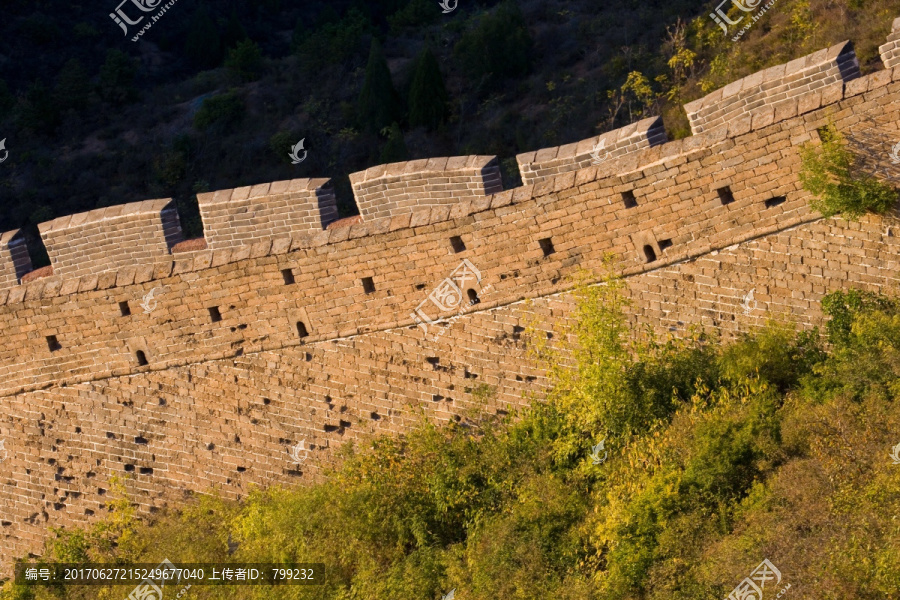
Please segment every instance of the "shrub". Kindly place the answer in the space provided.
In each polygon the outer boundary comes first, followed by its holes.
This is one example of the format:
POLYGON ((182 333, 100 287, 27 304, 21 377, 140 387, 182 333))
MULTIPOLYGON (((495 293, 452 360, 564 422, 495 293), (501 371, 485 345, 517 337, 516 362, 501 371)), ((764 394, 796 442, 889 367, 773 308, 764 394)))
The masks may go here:
POLYGON ((380 154, 380 163, 387 164, 408 160, 409 157, 407 148, 405 144, 403 133, 396 121, 391 126, 381 132, 388 138, 380 154))
POLYGON ((486 90, 496 88, 504 79, 525 77, 531 71, 533 43, 523 16, 516 3, 511 0, 505 0, 494 12, 485 14, 475 27, 464 34, 454 49, 454 53, 473 82, 484 85, 486 90))
POLYGON ((228 70, 240 80, 246 82, 253 81, 259 79, 263 66, 263 58, 262 53, 258 45, 251 40, 246 39, 237 43, 236 47, 229 51, 225 64, 228 70))
POLYGON ((100 70, 99 83, 100 97, 114 105, 121 105, 133 100, 137 93, 134 87, 134 82, 137 72, 137 67, 134 60, 124 53, 118 50, 108 50, 106 59, 100 70))
POLYGON ((194 116, 194 126, 199 130, 205 130, 211 126, 224 127, 237 123, 244 115, 246 108, 243 100, 237 92, 233 90, 226 93, 207 98, 194 116))
POLYGON ((811 207, 827 217, 839 214, 849 220, 855 220, 867 212, 882 214, 890 210, 897 200, 897 191, 888 184, 863 171, 861 161, 847 148, 844 137, 830 124, 821 130, 822 143, 820 147, 810 144, 801 147, 802 166, 799 176, 804 188, 817 197, 811 201, 811 207))
POLYGON ((295 33, 293 46, 308 68, 315 68, 330 64, 340 64, 347 60, 361 49, 363 41, 376 30, 371 21, 356 7, 351 7, 341 20, 333 21, 336 13, 328 8, 322 11, 319 19, 320 25, 314 32, 310 33, 298 23, 295 33))

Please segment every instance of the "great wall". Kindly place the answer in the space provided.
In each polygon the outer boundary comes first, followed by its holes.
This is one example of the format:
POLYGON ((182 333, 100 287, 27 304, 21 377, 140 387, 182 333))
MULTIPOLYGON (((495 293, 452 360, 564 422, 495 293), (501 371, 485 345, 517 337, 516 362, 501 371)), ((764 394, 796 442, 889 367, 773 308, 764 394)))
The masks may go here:
POLYGON ((853 286, 889 290, 898 280, 897 218, 868 216, 857 222, 823 218, 809 209, 809 197, 798 182, 799 145, 818 142, 817 129, 831 121, 884 177, 900 175, 887 156, 900 134, 900 18, 881 54, 886 68, 862 77, 849 41, 747 77, 685 106, 694 136, 669 142, 659 119, 650 119, 573 144, 518 155, 524 186, 503 192, 495 157, 453 157, 379 166, 350 176, 361 217, 339 220, 328 180, 293 180, 199 195, 205 239, 184 241, 171 200, 152 200, 65 217, 39 226, 53 266, 33 271, 18 231, 0 236, 0 316, 5 342, 0 349, 0 441, 0 556, 5 570, 14 557, 40 552, 50 526, 84 525, 103 515, 112 476, 126 476, 129 491, 144 512, 153 512, 189 493, 219 489, 226 497, 240 497, 252 485, 292 484, 316 479, 342 441, 404 431, 425 417, 442 422, 473 408, 498 412, 520 405, 547 385, 544 374, 527 358, 521 334, 530 321, 549 331, 572 310, 570 277, 582 268, 601 275, 605 255, 613 253, 632 297, 632 321, 668 335, 698 324, 731 335, 781 317, 809 326, 820 322, 819 301, 827 291, 853 286), (456 295, 428 296, 448 280, 460 283, 464 314, 458 319, 456 295), (478 406, 471 391, 485 382, 498 392, 487 406, 478 406), (311 458, 298 466, 288 451, 302 440, 311 458), (463 263, 471 277, 451 277, 463 263), (752 290, 754 303, 741 302, 752 290))

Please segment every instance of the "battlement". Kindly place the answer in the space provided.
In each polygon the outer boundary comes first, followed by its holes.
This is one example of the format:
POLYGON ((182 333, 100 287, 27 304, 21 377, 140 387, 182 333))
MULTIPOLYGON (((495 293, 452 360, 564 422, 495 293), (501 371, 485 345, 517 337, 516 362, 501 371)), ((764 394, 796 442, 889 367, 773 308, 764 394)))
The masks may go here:
POLYGON ((0 289, 11 287, 19 283, 22 277, 33 269, 23 235, 19 230, 0 234, 0 289))
POLYGON ((829 86, 842 87, 844 83, 860 76, 859 65, 851 42, 847 41, 775 67, 769 68, 734 82, 702 98, 684 105, 692 130, 695 135, 745 116, 752 116, 773 110, 789 117, 798 114, 798 102, 815 92, 828 93, 829 86))
POLYGON ((96 274, 127 266, 149 264, 165 259, 172 247, 183 239, 180 222, 175 204, 171 199, 160 199, 107 207, 74 215, 67 216, 39 224, 39 231, 50 258, 55 274, 62 277, 74 277, 96 274))
POLYGON ((253 244, 265 238, 322 231, 338 217, 333 187, 328 179, 297 179, 263 184, 202 194, 198 194, 198 202, 208 248, 213 250, 253 244))
POLYGON ((418 209, 428 209, 484 196, 503 191, 498 162, 495 156, 460 156, 417 160, 376 166, 350 175, 350 181, 360 213, 364 221, 384 217, 392 217, 412 212, 418 209))
POLYGON ((523 183, 527 185, 539 182, 563 173, 575 171, 635 152, 639 150, 668 142, 668 137, 660 117, 652 117, 601 135, 565 145, 520 154, 516 157, 523 183))
MULTIPOLYGON (((634 326, 679 335, 695 324, 733 335, 780 317, 808 326, 821 324, 820 301, 827 292, 850 286, 876 290, 900 285, 900 218, 867 216, 853 223, 816 214, 798 177, 801 145, 820 142, 817 129, 831 121, 865 154, 873 170, 896 181, 900 168, 890 162, 889 149, 900 137, 900 67, 825 84, 821 69, 804 92, 760 106, 746 105, 720 124, 680 140, 659 141, 653 119, 609 134, 607 146, 624 150, 582 168, 576 158, 587 144, 538 151, 519 164, 536 165, 533 183, 498 192, 494 157, 463 157, 381 166, 353 175, 363 216, 332 220, 326 180, 298 180, 213 193, 202 198, 207 239, 178 244, 177 215, 165 199, 90 212, 42 225, 54 268, 22 276, 28 266, 16 231, 0 236, 0 329, 8 335, 0 350, 0 389, 5 415, 0 428, 8 458, 0 463, 0 555, 7 558, 39 551, 48 526, 82 525, 92 519, 112 476, 132 474, 125 480, 142 511, 162 507, 178 488, 204 492, 213 487, 236 498, 255 485, 288 484, 319 474, 315 460, 296 466, 286 450, 303 439, 325 462, 339 444, 372 434, 399 433, 427 416, 444 422, 469 410, 508 410, 543 392, 548 380, 530 359, 522 333, 529 324, 548 332, 570 319, 574 305, 569 278, 583 269, 600 275, 611 253, 631 295, 629 317, 634 326), (455 168, 472 179, 450 194, 429 198, 423 190, 447 185, 455 168), (487 405, 473 400, 470 391, 484 382, 497 392, 487 405), (456 278, 463 266, 470 275, 466 282, 456 278), (282 223, 306 210, 291 226, 282 223), (611 140, 639 140, 616 146, 611 140)), ((809 64, 855 65, 845 44, 810 56, 809 64)), ((758 89, 776 89, 791 76, 783 74, 758 89)))
POLYGON ((892 68, 900 65, 900 18, 896 18, 892 24, 892 29, 885 44, 879 47, 881 59, 886 68, 892 68))

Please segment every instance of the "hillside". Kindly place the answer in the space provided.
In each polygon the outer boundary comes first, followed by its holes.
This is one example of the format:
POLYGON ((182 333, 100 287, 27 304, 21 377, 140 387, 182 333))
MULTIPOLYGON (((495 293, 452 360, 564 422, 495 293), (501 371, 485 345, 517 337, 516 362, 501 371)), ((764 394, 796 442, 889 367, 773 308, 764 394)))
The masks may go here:
MULTIPOLYGON (((344 453, 345 463, 323 483, 307 488, 258 490, 240 504, 203 496, 148 523, 138 521, 121 487, 113 493, 111 516, 89 530, 60 531, 44 558, 52 561, 157 563, 165 556, 174 563, 320 562, 329 570, 324 586, 276 588, 192 586, 193 598, 432 599, 454 588, 458 598, 484 600, 549 597, 567 599, 722 599, 766 559, 780 574, 770 585, 801 598, 895 598, 900 577, 900 457, 897 377, 900 354, 900 303, 895 299, 856 291, 831 293, 822 304, 830 319, 824 332, 799 333, 789 326, 773 324, 730 345, 702 335, 667 342, 639 337, 626 326, 621 282, 609 279, 604 286, 579 287, 576 317, 570 330, 572 366, 561 367, 558 353, 529 331, 532 358, 552 373, 553 386, 545 401, 501 420, 479 416, 441 427, 425 424, 400 439, 382 439, 344 453)), ((129 589, 63 587, 56 592, 8 585, 1 599, 121 598, 129 589)), ((493 390, 483 385, 476 394, 487 401, 493 390)))
POLYGON ((506 188, 517 185, 516 153, 580 140, 649 115, 661 114, 673 139, 690 133, 681 104, 767 66, 778 64, 848 38, 854 40, 864 73, 877 65, 877 50, 900 7, 899 1, 809 3, 804 0, 782 0, 737 42, 727 39, 709 17, 710 5, 693 2, 601 2, 597 0, 461 3, 451 13, 442 15, 437 3, 424 0, 326 3, 273 0, 258 2, 180 0, 134 43, 109 17, 110 10, 49 0, 37 3, 20 0, 7 3, 0 29, 0 132, 10 156, 0 167, 0 232, 25 227, 36 267, 49 264, 36 234, 36 224, 67 214, 151 198, 176 197, 188 236, 202 235, 195 193, 296 177, 333 177, 342 215, 355 213, 347 175, 376 164, 409 158, 491 153, 501 157, 506 188), (302 139, 309 156, 293 166, 287 153, 302 139), (390 79, 371 56, 373 39, 381 44, 390 79), (376 84, 363 93, 368 72, 376 84), (364 109, 366 104, 384 108, 376 114, 364 109))

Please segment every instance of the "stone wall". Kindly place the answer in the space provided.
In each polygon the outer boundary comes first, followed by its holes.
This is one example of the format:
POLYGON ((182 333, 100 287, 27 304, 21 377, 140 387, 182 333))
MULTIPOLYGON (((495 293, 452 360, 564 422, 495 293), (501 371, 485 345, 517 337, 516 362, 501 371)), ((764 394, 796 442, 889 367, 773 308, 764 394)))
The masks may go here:
POLYGON ((548 148, 516 155, 522 180, 525 185, 537 183, 560 174, 583 169, 593 165, 598 165, 611 158, 617 158, 641 149, 664 143, 669 140, 660 117, 652 117, 602 135, 559 147, 548 148))
POLYGON ((702 98, 684 105, 694 135, 728 123, 736 118, 763 113, 773 110, 789 117, 806 111, 797 103, 808 100, 817 92, 830 97, 847 82, 859 76, 859 64, 850 42, 845 42, 794 60, 786 64, 769 68, 734 82, 702 98))
POLYGON ((867 217, 853 224, 813 213, 797 177, 800 145, 819 142, 816 130, 830 119, 890 178, 900 174, 889 158, 890 140, 900 139, 900 67, 835 84, 799 97, 794 113, 774 109, 744 114, 708 132, 639 150, 516 189, 392 216, 366 218, 322 231, 273 236, 249 245, 195 251, 96 275, 54 275, 0 291, 0 326, 7 336, 0 350, 0 437, 7 451, 0 465, 0 553, 5 559, 40 550, 48 526, 80 525, 102 515, 111 476, 129 475, 129 489, 143 512, 159 508, 188 491, 205 492, 215 485, 228 497, 241 497, 250 486, 315 480, 342 442, 406 430, 424 415, 436 420, 456 419, 474 404, 471 391, 480 382, 496 387, 497 395, 484 410, 505 412, 546 387, 545 375, 524 353, 523 331, 530 321, 548 331, 566 322, 572 306, 569 277, 584 268, 600 276, 606 254, 612 252, 633 296, 632 322, 677 335, 694 323, 718 329, 728 336, 783 315, 807 326, 820 323, 819 301, 828 291, 853 286, 876 290, 894 287, 900 278, 897 217, 867 217), (460 302, 451 294, 433 294, 456 283, 461 264, 477 276, 461 286, 480 300, 452 322, 460 302), (312 449, 310 461, 294 465, 287 450, 302 439, 312 449), (413 311, 421 307, 433 323, 417 320, 413 311))
POLYGON ((198 194, 199 209, 204 226, 204 236, 210 249, 220 249, 248 245, 273 236, 288 235, 321 231, 338 218, 333 187, 328 179, 297 179, 202 194, 198 194))
POLYGON ((0 234, 0 289, 13 287, 18 284, 23 276, 32 270, 31 262, 25 242, 24 237, 19 230, 0 234))
POLYGON ((376 166, 350 175, 350 181, 360 214, 365 221, 411 213, 416 210, 426 210, 488 195, 502 191, 499 165, 495 156, 464 156, 427 159, 376 166))
POLYGON ((885 44, 879 47, 881 59, 886 68, 893 68, 900 65, 900 17, 893 21, 891 33, 889 35, 885 44))
POLYGON ((94 275, 127 266, 148 264, 165 259, 170 253, 171 247, 183 240, 179 218, 174 202, 170 199, 159 199, 108 207, 74 215, 62 217, 49 222, 39 224, 39 231, 49 256, 56 275, 72 278, 88 275, 94 275))

